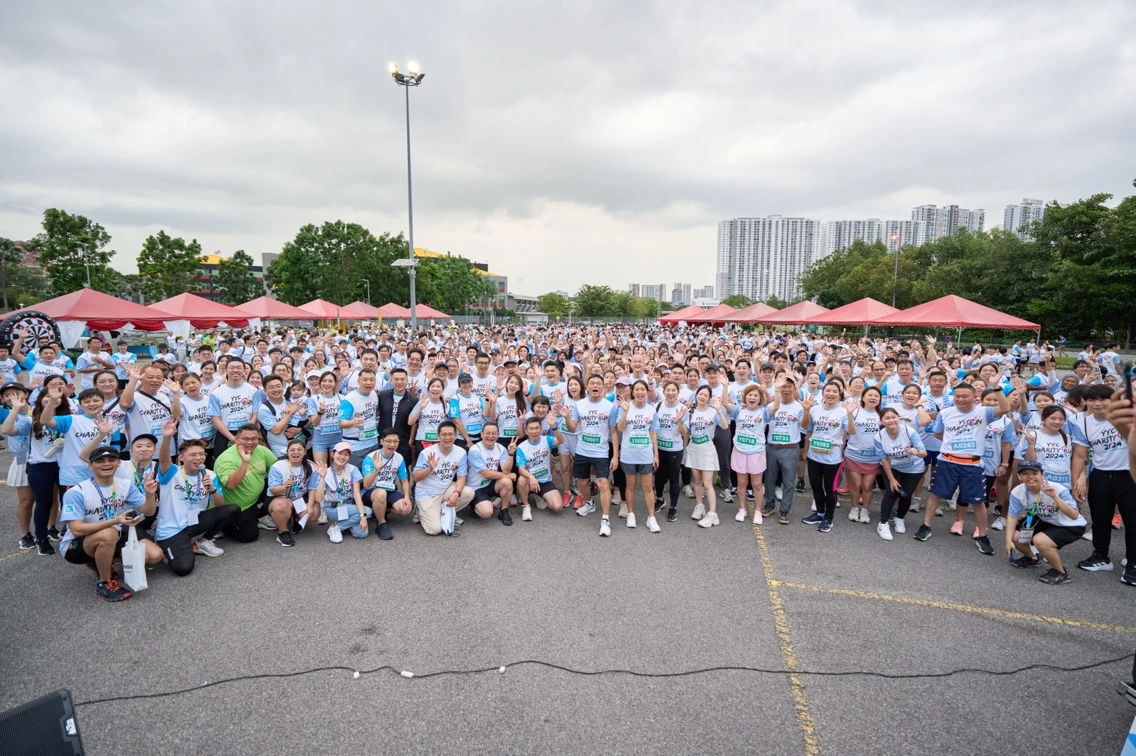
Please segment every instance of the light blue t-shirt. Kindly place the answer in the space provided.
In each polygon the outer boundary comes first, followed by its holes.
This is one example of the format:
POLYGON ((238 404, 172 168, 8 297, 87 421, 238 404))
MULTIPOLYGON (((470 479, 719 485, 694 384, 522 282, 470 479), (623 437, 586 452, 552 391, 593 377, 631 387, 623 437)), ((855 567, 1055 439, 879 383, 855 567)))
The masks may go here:
POLYGON ((395 491, 401 489, 399 482, 408 479, 408 472, 402 455, 396 451, 391 457, 387 457, 381 448, 367 455, 362 462, 362 472, 364 476, 377 472, 371 486, 388 491, 395 491))
MULTIPOLYGON (((103 486, 90 479, 68 490, 63 496, 61 503, 60 523, 75 521, 94 523, 111 520, 127 509, 132 508, 137 509, 145 505, 145 496, 134 486, 124 485, 118 478, 109 486, 103 486)), ((65 555, 74 540, 74 536, 68 527, 60 546, 60 553, 65 555)), ((121 526, 115 525, 116 530, 121 532, 121 526)))
POLYGON ((617 406, 605 398, 593 403, 590 398, 585 398, 576 403, 571 409, 570 417, 578 422, 577 431, 580 435, 575 455, 592 459, 607 459, 612 427, 617 425, 619 413, 617 406))
POLYGON ((516 451, 516 463, 518 468, 525 468, 541 483, 551 482, 552 478, 551 469, 551 449, 556 446, 555 437, 550 435, 540 437, 535 445, 526 437, 524 441, 518 443, 516 451))
POLYGON ((171 465, 164 474, 159 471, 157 480, 160 486, 160 495, 155 537, 157 541, 173 537, 196 522, 200 512, 208 508, 212 497, 207 488, 207 482, 211 482, 214 492, 222 492, 223 490, 215 474, 203 466, 193 475, 187 474, 181 466, 171 465))

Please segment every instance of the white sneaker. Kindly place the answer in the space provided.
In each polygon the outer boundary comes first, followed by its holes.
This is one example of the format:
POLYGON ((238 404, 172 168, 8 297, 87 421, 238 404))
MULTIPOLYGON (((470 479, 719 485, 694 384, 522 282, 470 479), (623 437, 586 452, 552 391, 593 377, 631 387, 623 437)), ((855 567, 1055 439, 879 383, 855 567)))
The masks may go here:
POLYGON ((692 486, 689 484, 683 486, 682 491, 685 496, 690 499, 694 499, 694 492, 692 486))
POLYGON ((706 510, 702 502, 698 502, 692 512, 691 518, 694 520, 700 520, 706 515, 706 510))
POLYGON ((224 554, 224 550, 218 547, 210 540, 204 538, 200 538, 195 542, 194 547, 195 553, 211 558, 219 557, 224 554))
POLYGON ((865 507, 861 507, 859 514, 859 522, 863 524, 870 524, 871 518, 869 510, 865 507))
POLYGON ((913 497, 909 509, 910 512, 918 513, 920 510, 920 501, 919 497, 913 497))
POLYGON ((662 532, 657 522, 655 517, 649 517, 646 524, 648 530, 652 533, 657 533, 662 532))
POLYGON ((271 517, 266 515, 258 518, 258 528, 271 531, 276 531, 277 528, 271 517))
POLYGON ((877 533, 883 540, 892 541, 893 537, 890 527, 886 522, 880 522, 877 526, 877 533))
POLYGON ((618 504, 622 505, 623 503, 621 493, 618 489, 614 489, 612 497, 612 504, 618 504))
POLYGON ((1080 539, 1092 542, 1092 535, 1091 528, 1085 532, 1080 539))
POLYGON ((717 514, 713 512, 708 512, 698 523, 700 527, 709 528, 719 524, 719 520, 717 514))
POLYGON ((628 517, 628 510, 626 502, 620 501, 619 505, 618 517, 622 519, 628 517))
POLYGON ((810 503, 810 509, 813 513, 817 511, 815 501, 810 503))
POLYGON ((860 510, 860 507, 852 506, 848 514, 848 519, 853 522, 858 522, 858 514, 860 510))
POLYGON ((582 506, 577 511, 578 516, 586 516, 596 511, 596 507, 593 501, 589 500, 584 502, 582 506))
POLYGON ((341 531, 337 524, 333 523, 328 527, 327 532, 329 539, 332 543, 341 543, 343 539, 341 531))
POLYGON ((524 504, 522 511, 522 515, 521 519, 524 521, 532 521, 532 517, 531 506, 528 504, 524 504))
POLYGON ((326 512, 321 509, 317 522, 318 524, 322 525, 326 525, 328 521, 326 512))
POLYGON ((600 537, 609 537, 611 534, 609 519, 606 516, 601 518, 601 522, 599 532, 600 537))
POLYGON ((775 489, 775 497, 777 501, 783 501, 783 492, 781 486, 777 486, 775 489))
POLYGON ((536 494, 536 504, 539 510, 543 510, 547 508, 547 503, 542 495, 536 494))
POLYGON ((734 495, 728 487, 722 489, 720 496, 723 502, 730 503, 734 501, 734 495))
POLYGON ((735 521, 740 522, 744 522, 747 517, 747 510, 743 508, 738 510, 737 514, 735 516, 735 521))
POLYGON ((952 512, 957 510, 957 500, 953 499, 952 498, 949 502, 949 508, 952 512))
POLYGON ((1005 527, 1005 519, 1002 517, 998 517, 991 523, 990 528, 997 531, 1004 531, 1005 527))
POLYGON ((906 534, 906 529, 905 524, 903 519, 897 518, 893 521, 894 529, 895 533, 900 534, 906 534))
POLYGON ((626 528, 636 528, 637 524, 636 522, 636 518, 633 512, 627 514, 626 521, 626 528))
POLYGON ((753 522, 759 525, 763 523, 763 516, 761 512, 761 507, 757 505, 755 501, 755 509, 753 518, 753 522))

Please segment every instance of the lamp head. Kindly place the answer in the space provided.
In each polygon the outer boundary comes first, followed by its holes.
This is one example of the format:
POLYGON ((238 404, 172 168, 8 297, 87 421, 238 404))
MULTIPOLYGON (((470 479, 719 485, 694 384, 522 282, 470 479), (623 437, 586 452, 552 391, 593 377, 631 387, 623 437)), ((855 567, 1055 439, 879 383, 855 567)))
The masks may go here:
POLYGON ((398 75, 398 65, 394 62, 390 62, 388 66, 389 72, 393 75, 398 75))
POLYGON ((416 62, 412 61, 408 65, 408 73, 412 76, 418 75, 420 71, 419 66, 416 62))

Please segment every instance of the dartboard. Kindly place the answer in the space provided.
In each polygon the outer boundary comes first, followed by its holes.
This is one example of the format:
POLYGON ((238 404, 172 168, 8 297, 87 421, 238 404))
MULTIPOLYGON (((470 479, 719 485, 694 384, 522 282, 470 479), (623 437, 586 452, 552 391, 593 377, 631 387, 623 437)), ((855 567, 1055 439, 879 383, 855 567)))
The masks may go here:
POLYGON ((54 320, 42 312, 31 310, 11 314, 0 323, 0 343, 12 344, 16 338, 16 333, 24 330, 28 346, 34 346, 39 339, 44 338, 55 341, 62 341, 61 332, 54 320))

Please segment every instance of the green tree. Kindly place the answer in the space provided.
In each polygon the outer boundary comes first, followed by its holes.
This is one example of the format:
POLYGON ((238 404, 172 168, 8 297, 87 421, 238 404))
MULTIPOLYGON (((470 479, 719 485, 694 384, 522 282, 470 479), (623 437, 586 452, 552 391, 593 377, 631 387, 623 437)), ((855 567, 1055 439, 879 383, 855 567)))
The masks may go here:
POLYGON ((43 232, 29 241, 28 248, 37 254, 39 262, 50 282, 50 293, 56 296, 66 294, 84 287, 89 282, 93 289, 104 291, 113 278, 109 263, 115 252, 106 248, 110 241, 110 236, 102 226, 81 215, 72 215, 60 209, 49 209, 44 212, 42 224, 43 232))
POLYGON ((236 305, 255 299, 263 294, 263 288, 261 283, 252 272, 253 260, 244 250, 236 250, 230 258, 220 260, 213 281, 218 293, 219 302, 236 305))
POLYGON ((3 311, 25 307, 40 301, 46 296, 48 289, 47 280, 39 267, 21 265, 23 257, 21 252, 10 239, 0 238, 0 290, 2 290, 2 299, 3 311))
POLYGON ((573 313, 580 317, 610 317, 613 313, 613 298, 616 293, 609 286, 585 284, 580 287, 573 299, 573 313))
POLYGON ((116 270, 112 270, 113 275, 111 283, 105 291, 113 296, 136 302, 140 302, 145 298, 141 278, 136 274, 123 274, 116 270))
POLYGON ((555 293, 547 293, 538 297, 538 310, 548 315, 549 317, 554 319, 567 317, 571 310, 571 303, 565 296, 555 293))
POLYGON ((784 309, 790 305, 790 302, 779 298, 775 296, 772 296, 765 300, 765 304, 778 310, 784 309))
POLYGON ((474 269, 471 262, 464 257, 447 255, 438 257, 418 259, 416 299, 444 312, 455 314, 464 310, 472 303, 495 297, 497 293, 493 283, 474 269))
POLYGON ((341 304, 366 298, 365 280, 370 281, 372 302, 409 302, 408 275, 391 269, 391 262, 407 255, 407 243, 401 234, 393 237, 388 234, 376 237, 363 226, 338 220, 320 225, 308 224, 301 228, 293 239, 284 245, 280 255, 266 272, 266 281, 279 299, 297 306, 319 297, 341 304))
POLYGON ((740 294, 735 294, 729 296, 722 300, 722 304, 725 304, 736 309, 742 309, 751 305, 754 304, 754 300, 740 294))
POLYGON ((145 296, 150 299, 156 301, 197 289, 200 283, 201 245, 194 239, 187 243, 182 237, 172 238, 162 230, 156 235, 151 235, 144 242, 137 261, 139 274, 145 296))

